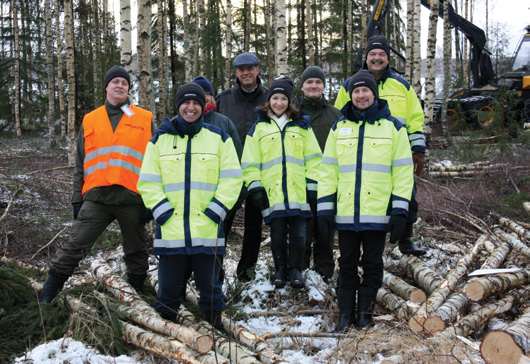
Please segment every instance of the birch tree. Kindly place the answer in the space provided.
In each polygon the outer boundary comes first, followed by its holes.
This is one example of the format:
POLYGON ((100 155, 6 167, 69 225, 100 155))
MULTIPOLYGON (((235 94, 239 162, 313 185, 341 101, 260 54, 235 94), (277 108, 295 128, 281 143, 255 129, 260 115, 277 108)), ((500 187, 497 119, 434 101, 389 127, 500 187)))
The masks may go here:
POLYGON ((157 8, 158 18, 159 50, 158 60, 159 58, 159 97, 158 118, 158 122, 162 120, 165 115, 169 115, 169 111, 167 99, 168 95, 166 68, 166 58, 167 50, 166 37, 167 29, 166 31, 165 0, 158 0, 157 8))
POLYGON ((190 54, 190 47, 189 38, 190 40, 189 27, 188 4, 187 0, 182 0, 183 14, 183 24, 184 36, 183 40, 184 56, 183 56, 185 64, 185 82, 191 81, 191 76, 192 72, 190 54))
MULTIPOLYGON (((244 52, 249 52, 250 48, 250 33, 251 11, 251 0, 244 0, 244 52)), ((285 5, 285 0, 280 0, 283 1, 285 5)))
POLYGON ((137 65, 138 89, 138 105, 143 108, 154 111, 152 106, 150 97, 151 93, 151 30, 150 26, 151 12, 151 0, 140 0, 138 3, 138 15, 137 26, 138 30, 137 49, 137 56, 138 60, 137 65))
POLYGON ((101 90, 100 59, 101 41, 100 36, 99 15, 99 11, 98 0, 92 0, 92 17, 93 36, 92 49, 93 71, 93 78, 94 96, 93 98, 94 108, 99 104, 102 94, 101 90))
MULTIPOLYGON (((422 62, 420 46, 420 37, 416 35, 413 40, 413 48, 414 46, 413 55, 414 59, 413 64, 412 79, 411 79, 413 87, 417 95, 421 95, 421 64, 422 62)), ((421 30, 421 0, 414 0, 414 34, 419 35, 421 30)))
MULTIPOLYGON (((231 61, 232 53, 232 5, 231 0, 226 0, 226 47, 225 70, 225 75, 226 75, 224 88, 226 89, 230 88, 231 61)), ((266 20, 267 22, 267 17, 266 20)))
POLYGON ((314 65, 315 63, 315 48, 313 40, 313 21, 311 11, 311 0, 306 0, 306 13, 307 35, 307 44, 309 61, 309 65, 314 65))
POLYGON ((406 55, 405 78, 410 82, 412 81, 412 77, 414 60, 414 50, 413 46, 414 32, 414 0, 407 0, 407 25, 406 48, 406 55))
POLYGON ((132 76, 132 50, 131 27, 131 13, 130 0, 120 0, 120 42, 121 46, 120 59, 121 66, 132 76))
POLYGON ((18 13, 15 0, 12 0, 13 25, 14 41, 14 71, 15 85, 14 90, 15 96, 14 100, 15 116, 16 133, 17 137, 21 137, 22 135, 21 121, 20 108, 21 99, 20 94, 21 94, 20 85, 20 47, 19 40, 18 13))
POLYGON ((452 51, 451 25, 449 19, 449 7, 451 4, 451 0, 445 0, 443 5, 444 27, 444 75, 443 96, 441 116, 442 130, 445 137, 450 146, 454 146, 451 136, 449 132, 448 123, 447 106, 451 84, 451 80, 452 72, 451 74, 452 51))
POLYGON ((66 124, 65 105, 64 101, 63 80, 63 45, 60 28, 60 21, 59 0, 54 0, 55 16, 56 37, 57 47, 57 87, 58 91, 59 111, 61 127, 61 138, 63 141, 66 137, 66 124))
POLYGON ((68 89, 68 145, 69 149, 68 156, 69 165, 74 165, 75 141, 76 96, 76 92, 74 58, 74 38, 73 7, 72 0, 64 0, 64 7, 65 11, 64 20, 65 44, 66 48, 66 66, 68 89))
POLYGON ((46 49, 47 57, 46 61, 47 65, 47 84, 48 106, 47 120, 48 122, 48 139, 50 147, 54 147, 56 143, 55 140, 55 98, 54 65, 54 52, 53 43, 52 20, 52 12, 50 0, 45 0, 46 26, 46 49))
MULTIPOLYGON (((273 55, 274 53, 272 45, 272 39, 271 16, 271 0, 266 0, 265 11, 265 21, 266 31, 267 53, 269 55, 273 55)), ((267 57, 268 80, 269 86, 272 82, 273 78, 273 57, 267 57)))
POLYGON ((433 107, 435 95, 435 84, 436 62, 435 56, 436 54, 436 33, 439 11, 439 0, 431 0, 431 9, 429 17, 429 26, 427 46, 426 74, 425 85, 425 93, 426 97, 425 108, 425 118, 424 131, 427 136, 430 135, 434 117, 433 112, 433 107))
MULTIPOLYGON (((466 38, 464 38, 463 51, 463 88, 468 87, 469 83, 468 80, 469 76, 469 72, 468 68, 469 66, 468 61, 469 59, 468 42, 466 38)), ((464 17, 468 20, 469 0, 465 0, 464 11, 464 17)), ((469 20, 472 22, 472 19, 469 20)))
POLYGON ((285 0, 278 0, 276 3, 276 17, 277 21, 276 34, 276 58, 277 62, 276 67, 277 75, 288 75, 288 67, 287 60, 288 54, 286 38, 286 15, 285 0))

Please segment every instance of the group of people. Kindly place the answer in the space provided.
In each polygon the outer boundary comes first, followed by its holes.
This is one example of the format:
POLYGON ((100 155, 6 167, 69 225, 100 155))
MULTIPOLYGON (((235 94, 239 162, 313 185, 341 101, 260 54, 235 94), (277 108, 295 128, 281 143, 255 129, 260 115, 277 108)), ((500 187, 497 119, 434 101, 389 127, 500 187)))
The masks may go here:
POLYGON ((113 66, 104 76, 105 104, 85 116, 77 139, 72 201, 74 218, 69 241, 55 253, 40 298, 41 303, 51 302, 83 257, 87 255, 98 237, 112 221, 117 220, 121 230, 129 283, 137 290, 142 290, 148 270, 145 223, 154 217, 156 225, 153 253, 159 260, 159 285, 156 308, 163 318, 174 321, 185 293, 186 281, 193 275, 200 293, 199 306, 213 327, 221 328, 221 315, 225 308, 222 265, 229 233, 236 211, 244 204, 244 236, 236 277, 246 282, 252 279, 260 248, 263 222, 270 225, 271 245, 275 271, 272 282, 276 288, 306 286, 302 272, 311 266, 327 281, 332 277, 335 266, 333 251, 335 229, 339 238, 338 280, 339 332, 354 326, 362 328, 370 324, 377 291, 382 286, 384 246, 387 232, 403 254, 424 255, 425 251, 412 242, 412 225, 417 220, 418 205, 415 198, 414 173, 421 174, 424 162, 425 144, 422 109, 416 94, 406 81, 392 72, 389 66, 390 48, 386 37, 379 35, 369 39, 363 68, 344 83, 333 107, 323 96, 326 80, 323 70, 316 66, 307 67, 301 76, 301 96, 293 100, 293 81, 285 76, 277 77, 267 90, 259 76, 259 59, 252 53, 241 53, 233 60, 237 84, 215 96, 211 83, 202 75, 179 88, 176 95, 177 116, 163 120, 156 131, 151 113, 130 104, 128 94, 131 84, 130 75, 121 67, 113 66), (364 270, 361 278, 358 272, 359 264, 364 270))

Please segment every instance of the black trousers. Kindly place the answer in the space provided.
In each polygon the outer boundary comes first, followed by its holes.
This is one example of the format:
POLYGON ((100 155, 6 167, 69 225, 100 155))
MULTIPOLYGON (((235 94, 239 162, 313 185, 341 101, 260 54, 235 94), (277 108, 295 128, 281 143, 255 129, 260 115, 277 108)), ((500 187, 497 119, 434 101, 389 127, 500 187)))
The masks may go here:
POLYGON ((245 201, 245 214, 243 246, 241 256, 237 268, 237 276, 243 278, 248 279, 248 270, 250 269, 253 271, 258 258, 262 235, 262 228, 263 220, 261 210, 253 203, 251 198, 247 197, 245 201))

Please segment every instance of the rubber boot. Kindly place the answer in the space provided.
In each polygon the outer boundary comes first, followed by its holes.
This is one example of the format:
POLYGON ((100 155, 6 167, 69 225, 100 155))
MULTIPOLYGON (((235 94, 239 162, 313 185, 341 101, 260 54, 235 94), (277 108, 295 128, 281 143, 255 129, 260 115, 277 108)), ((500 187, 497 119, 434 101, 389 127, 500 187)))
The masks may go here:
POLYGON ((359 287, 358 292, 358 314, 357 327, 360 329, 366 328, 370 324, 372 320, 373 310, 374 309, 377 292, 379 290, 365 287, 359 287))
POLYGON ((280 247, 272 249, 275 269, 275 275, 272 282, 277 289, 285 287, 286 283, 287 275, 287 253, 285 247, 280 247))
POLYGON ((290 244, 289 247, 289 254, 288 261, 289 271, 288 271, 290 282, 292 288, 301 288, 305 287, 305 281, 302 275, 301 270, 305 251, 305 247, 299 248, 300 247, 295 247, 290 244))
POLYGON ((40 303, 49 303, 55 298, 58 293, 62 288, 64 284, 69 277, 69 275, 64 274, 56 272, 52 269, 50 269, 46 280, 43 286, 39 300, 40 303))
POLYGON ((351 290, 349 291, 340 291, 338 296, 339 316, 339 323, 337 328, 337 332, 345 332, 349 328, 355 325, 355 318, 356 296, 356 290, 351 290))
POLYGON ((411 238, 413 233, 413 223, 407 223, 403 234, 400 240, 399 239, 398 247, 401 253, 407 255, 421 256, 426 254, 426 250, 418 247, 414 243, 411 238))
POLYGON ((127 273, 128 279, 129 284, 138 292, 143 290, 145 280, 147 276, 147 274, 142 274, 138 275, 129 273, 127 273))
POLYGON ((220 311, 212 311, 210 312, 204 311, 206 321, 209 323, 216 329, 224 332, 224 328, 222 324, 222 312, 220 311))

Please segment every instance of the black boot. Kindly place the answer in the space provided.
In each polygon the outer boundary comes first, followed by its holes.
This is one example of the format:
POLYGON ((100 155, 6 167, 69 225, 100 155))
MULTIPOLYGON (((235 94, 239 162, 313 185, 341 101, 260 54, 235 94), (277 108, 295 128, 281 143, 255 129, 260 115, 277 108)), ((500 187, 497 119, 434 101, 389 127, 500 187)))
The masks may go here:
POLYGON ((39 300, 39 302, 44 303, 49 303, 55 298, 58 293, 62 288, 64 284, 69 277, 69 275, 56 272, 52 269, 50 269, 46 280, 43 286, 39 300))
POLYGON ((275 269, 275 275, 272 282, 276 288, 281 288, 285 287, 287 276, 287 253, 285 247, 281 247, 272 249, 275 269))
POLYGON ((403 235, 399 241, 398 246, 401 253, 406 255, 410 254, 416 256, 421 256, 426 254, 426 250, 420 248, 415 245, 411 238, 413 234, 413 223, 407 223, 404 231, 403 235))
POLYGON ((138 275, 129 273, 127 273, 128 279, 129 284, 138 292, 142 290, 143 290, 145 280, 147 276, 147 274, 142 274, 138 275))
POLYGON ((379 290, 365 287, 359 287, 358 292, 358 315, 357 326, 360 330, 366 327, 371 323, 372 319, 373 309, 374 309, 377 292, 379 290))
POLYGON ((301 272, 303 260, 304 259, 305 247, 299 248, 289 244, 289 258, 288 256, 289 275, 290 283, 292 288, 301 288, 305 287, 305 281, 303 277, 301 272))
POLYGON ((208 323, 209 323, 216 329, 224 332, 224 328, 222 324, 222 312, 220 311, 213 311, 209 312, 205 311, 205 318, 208 323))
POLYGON ((339 324, 337 328, 337 332, 344 332, 350 327, 355 326, 355 318, 356 296, 356 290, 350 291, 340 291, 338 296, 339 316, 339 324))

